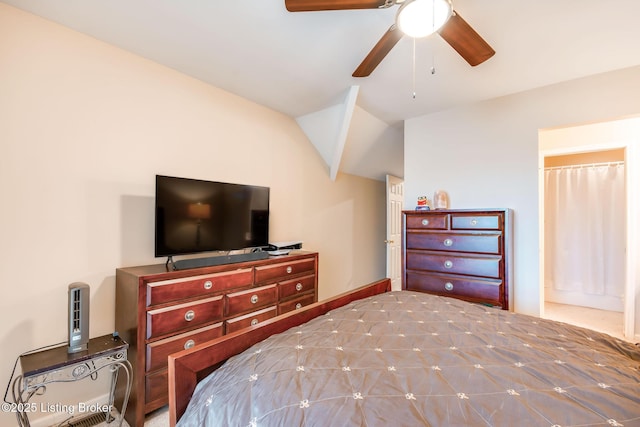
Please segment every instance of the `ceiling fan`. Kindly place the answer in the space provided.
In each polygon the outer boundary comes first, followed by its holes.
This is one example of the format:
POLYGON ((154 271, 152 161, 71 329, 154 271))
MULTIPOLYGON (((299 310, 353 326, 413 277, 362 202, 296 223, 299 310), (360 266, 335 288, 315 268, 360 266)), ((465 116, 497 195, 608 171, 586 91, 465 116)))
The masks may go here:
POLYGON ((492 57, 496 52, 452 7, 450 0, 285 0, 285 5, 288 11, 292 12, 389 8, 395 5, 401 5, 396 16, 396 21, 385 33, 353 73, 353 77, 368 77, 404 35, 412 37, 423 37, 436 32, 450 45, 472 66, 478 65, 492 57))

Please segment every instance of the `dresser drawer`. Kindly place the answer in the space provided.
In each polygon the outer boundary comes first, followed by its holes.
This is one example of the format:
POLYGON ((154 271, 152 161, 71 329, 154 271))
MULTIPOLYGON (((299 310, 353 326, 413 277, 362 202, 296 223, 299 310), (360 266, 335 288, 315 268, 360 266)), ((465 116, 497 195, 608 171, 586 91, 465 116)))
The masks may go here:
POLYGON ((465 234, 443 233, 434 233, 414 231, 406 234, 406 249, 413 249, 440 250, 447 251, 470 252, 481 253, 498 254, 502 253, 501 234, 465 234))
POLYGON ((200 325, 222 319, 223 313, 223 296, 216 296, 208 298, 178 305, 151 310, 147 311, 147 339, 186 329, 192 329, 200 325))
POLYGON ((292 276, 309 272, 315 272, 315 258, 311 258, 307 259, 299 260, 285 263, 273 264, 264 266, 256 267, 255 278, 256 283, 261 283, 278 280, 292 276))
POLYGON ((406 215, 406 229, 448 229, 448 220, 449 214, 442 214, 433 214, 429 215, 425 214, 419 215, 406 215))
POLYGON ((167 356, 178 351, 192 347, 197 344, 222 336, 224 331, 222 321, 213 325, 208 326, 151 343, 146 346, 146 370, 150 371, 161 368, 167 367, 167 356))
POLYGON ((226 300, 226 316, 233 316, 267 306, 275 304, 277 300, 277 285, 273 284, 274 285, 269 285, 228 294, 225 296, 226 300))
POLYGON ((233 288, 252 285, 253 271, 250 267, 239 270, 203 275, 147 283, 147 306, 162 304, 173 301, 200 297, 233 288))
POLYGON ((451 229, 485 229, 498 230, 502 229, 502 223, 501 216, 497 214, 484 215, 452 214, 451 219, 451 229))
POLYGON ((226 333, 228 334, 236 331, 246 327, 252 326, 271 318, 275 317, 277 314, 277 306, 272 306, 264 309, 231 319, 227 320, 226 325, 226 333))
POLYGON ((409 270, 424 270, 447 273, 460 274, 497 278, 501 278, 501 257, 491 256, 465 256, 462 254, 455 253, 448 254, 444 253, 423 251, 407 250, 406 255, 406 268, 409 270))
POLYGON ((299 298, 293 299, 279 304, 278 309, 278 314, 283 314, 306 306, 315 303, 315 293, 303 296, 299 298))
POLYGON ((168 371, 166 369, 150 374, 145 377, 145 403, 148 404, 160 399, 164 402, 168 402, 168 371))
POLYGON ((501 296, 500 298, 502 281, 498 280, 479 280, 467 278, 433 274, 426 274, 409 271, 406 276, 407 290, 409 290, 432 293, 445 296, 449 296, 496 305, 502 305, 501 296))
POLYGON ((303 294, 307 292, 315 290, 315 275, 310 275, 291 280, 287 280, 279 283, 279 299, 287 299, 294 296, 303 294))

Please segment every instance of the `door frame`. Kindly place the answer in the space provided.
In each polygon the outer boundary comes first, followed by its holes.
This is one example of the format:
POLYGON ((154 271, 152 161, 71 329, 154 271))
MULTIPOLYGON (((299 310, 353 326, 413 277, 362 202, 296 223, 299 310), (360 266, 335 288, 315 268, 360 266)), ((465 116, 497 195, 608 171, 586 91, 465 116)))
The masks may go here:
POLYGON ((628 339, 633 339, 635 334, 635 286, 637 279, 635 260, 639 259, 640 251, 638 250, 640 243, 639 229, 633 220, 638 217, 640 202, 638 195, 640 191, 640 173, 638 172, 640 151, 637 143, 625 141, 613 141, 609 143, 595 144, 582 146, 564 147, 539 151, 538 162, 539 226, 539 270, 540 314, 544 316, 544 231, 545 206, 544 165, 546 157, 616 149, 623 148, 625 153, 625 180, 626 218, 626 243, 624 301, 623 326, 623 334, 628 339))

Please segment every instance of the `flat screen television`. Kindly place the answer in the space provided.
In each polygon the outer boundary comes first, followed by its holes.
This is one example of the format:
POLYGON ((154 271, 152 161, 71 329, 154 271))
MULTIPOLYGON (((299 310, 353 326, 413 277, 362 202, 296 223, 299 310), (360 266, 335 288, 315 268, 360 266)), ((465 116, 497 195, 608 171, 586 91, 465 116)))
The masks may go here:
POLYGON ((242 249, 263 247, 268 245, 269 229, 269 188, 265 187, 156 175, 155 214, 155 257, 218 251, 228 251, 242 249))

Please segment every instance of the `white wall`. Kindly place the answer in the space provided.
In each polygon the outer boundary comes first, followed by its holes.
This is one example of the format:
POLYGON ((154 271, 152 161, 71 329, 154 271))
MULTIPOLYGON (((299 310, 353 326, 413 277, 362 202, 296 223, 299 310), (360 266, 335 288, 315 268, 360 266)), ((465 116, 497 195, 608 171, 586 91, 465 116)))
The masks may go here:
MULTIPOLYGON (((3 297, 0 303, 0 386, 7 384, 16 357, 24 351, 67 340, 67 285, 80 280, 91 285, 90 336, 108 334, 114 330, 115 268, 164 261, 153 257, 153 201, 155 173, 161 174, 269 186, 271 190, 271 237, 273 241, 301 239, 306 249, 320 252, 319 295, 321 299, 385 276, 385 183, 344 174, 331 181, 325 164, 293 119, 149 61, 0 3, 0 180, 2 184, 0 216, 0 292, 3 297)), ((46 394, 49 401, 58 402, 68 399, 50 387, 46 394)), ((0 425, 14 425, 13 414, 0 412, 0 425)))
POLYGON ((419 195, 432 196, 435 190, 443 189, 449 192, 452 208, 505 207, 514 209, 514 261, 513 306, 515 311, 535 315, 540 315, 540 300, 538 223, 538 129, 607 120, 640 113, 640 66, 585 78, 483 102, 470 106, 427 115, 405 121, 405 207, 411 209, 419 195))

